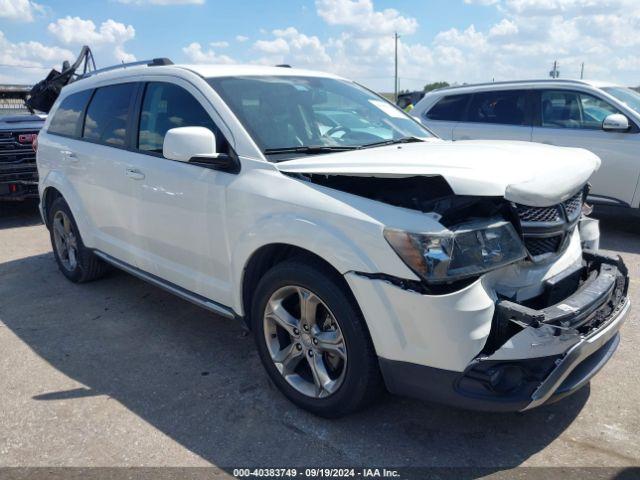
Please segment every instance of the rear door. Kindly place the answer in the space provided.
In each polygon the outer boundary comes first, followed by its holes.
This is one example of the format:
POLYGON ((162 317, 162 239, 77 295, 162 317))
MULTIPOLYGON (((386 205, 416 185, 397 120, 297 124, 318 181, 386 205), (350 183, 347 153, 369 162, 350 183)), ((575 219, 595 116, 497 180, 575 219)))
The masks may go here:
POLYGON ((135 81, 96 88, 86 110, 80 139, 70 144, 67 152, 68 174, 84 207, 87 216, 93 227, 94 239, 94 247, 127 263, 135 264, 135 256, 130 247, 132 242, 131 225, 133 200, 131 187, 125 180, 125 168, 129 155, 127 140, 131 125, 131 114, 138 85, 135 81))
POLYGON ((507 140, 530 141, 532 132, 531 109, 531 96, 528 90, 502 90, 475 93, 468 106, 464 120, 456 125, 453 131, 453 140, 490 139, 507 140))
POLYGON ((223 304, 230 304, 229 271, 229 256, 225 231, 226 187, 236 178, 234 174, 215 170, 193 164, 165 159, 162 153, 165 134, 171 128, 190 126, 208 127, 216 136, 218 153, 228 153, 230 148, 225 135, 218 127, 221 123, 214 119, 215 113, 202 93, 185 80, 173 79, 146 83, 137 107, 137 125, 132 142, 135 150, 124 167, 130 172, 126 182, 134 191, 132 230, 140 268, 173 284, 223 304))
POLYGON ((627 132, 611 132, 602 130, 602 122, 607 115, 621 112, 607 101, 589 93, 577 90, 550 89, 539 91, 536 102, 538 115, 537 125, 533 129, 532 141, 560 146, 586 148, 600 157, 602 161, 601 168, 591 177, 592 195, 603 197, 603 200, 611 200, 631 204, 640 173, 640 135, 637 125, 630 119, 631 129, 627 132))
POLYGON ((455 95, 447 95, 439 99, 435 103, 420 114, 420 121, 440 137, 447 140, 451 140, 455 126, 463 119, 467 103, 471 96, 470 94, 459 94, 455 95))

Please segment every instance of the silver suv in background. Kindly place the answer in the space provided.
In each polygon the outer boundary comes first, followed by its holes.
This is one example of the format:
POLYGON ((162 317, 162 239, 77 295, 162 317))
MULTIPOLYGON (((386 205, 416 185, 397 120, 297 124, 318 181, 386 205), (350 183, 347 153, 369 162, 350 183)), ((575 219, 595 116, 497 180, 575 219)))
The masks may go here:
POLYGON ((571 80, 538 80, 506 82, 445 88, 430 92, 419 102, 411 113, 425 125, 443 138, 452 140, 493 139, 537 142, 559 146, 587 148, 601 158, 602 166, 591 179, 592 188, 590 198, 591 202, 636 207, 640 205, 640 191, 637 187, 640 176, 640 94, 628 88, 602 82, 571 80))

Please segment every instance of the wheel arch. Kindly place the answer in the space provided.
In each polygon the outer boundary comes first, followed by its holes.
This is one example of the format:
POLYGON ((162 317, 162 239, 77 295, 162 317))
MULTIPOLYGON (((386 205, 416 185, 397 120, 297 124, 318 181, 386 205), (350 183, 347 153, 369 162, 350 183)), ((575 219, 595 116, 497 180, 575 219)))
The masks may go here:
POLYGON ((63 198, 69 207, 76 223, 78 229, 85 245, 92 246, 94 242, 92 237, 93 231, 92 225, 79 196, 75 188, 64 174, 60 171, 52 170, 40 181, 42 190, 41 199, 41 206, 45 225, 49 228, 48 221, 50 207, 55 199, 59 197, 63 198))
POLYGON ((64 198, 62 194, 55 186, 49 186, 44 189, 42 196, 43 219, 47 228, 50 228, 49 219, 49 214, 50 208, 56 198, 60 197, 64 198))
POLYGON ((329 273, 344 289, 352 298, 356 306, 358 305, 351 289, 344 277, 336 267, 316 253, 298 246, 286 243, 271 243, 258 248, 248 259, 243 270, 241 280, 241 305, 244 314, 243 318, 247 328, 251 329, 251 306, 255 290, 260 280, 271 268, 280 263, 293 259, 297 259, 317 265, 321 269, 329 273))

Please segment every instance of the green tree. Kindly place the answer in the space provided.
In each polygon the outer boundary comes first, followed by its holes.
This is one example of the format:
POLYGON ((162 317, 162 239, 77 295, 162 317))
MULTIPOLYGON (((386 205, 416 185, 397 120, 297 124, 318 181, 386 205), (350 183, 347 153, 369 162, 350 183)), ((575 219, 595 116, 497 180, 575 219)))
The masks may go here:
POLYGON ((424 86, 424 92, 429 92, 436 89, 443 88, 450 86, 449 82, 443 81, 438 81, 440 82, 436 82, 430 83, 424 86))

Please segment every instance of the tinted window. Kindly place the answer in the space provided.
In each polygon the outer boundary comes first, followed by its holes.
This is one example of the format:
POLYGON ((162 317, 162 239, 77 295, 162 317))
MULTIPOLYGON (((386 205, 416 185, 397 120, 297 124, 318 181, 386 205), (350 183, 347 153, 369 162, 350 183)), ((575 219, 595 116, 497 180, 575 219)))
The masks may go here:
POLYGON ((543 127, 590 129, 600 129, 606 116, 620 112, 614 107, 605 101, 591 95, 579 92, 565 91, 543 91, 541 98, 541 123, 543 127))
POLYGON ((437 104, 430 109, 426 115, 428 119, 436 120, 461 121, 463 117, 466 105, 470 95, 455 95, 442 98, 437 104))
POLYGON ((127 83, 98 88, 87 110, 83 138, 109 144, 122 146, 126 144, 129 109, 136 86, 134 83, 127 83))
POLYGON ((526 91, 495 91, 475 94, 469 107, 468 120, 470 122, 516 125, 526 125, 526 91))
POLYGON ((208 128, 216 135, 217 147, 217 152, 224 152, 226 148, 224 139, 216 127, 212 119, 199 102, 186 90, 174 84, 157 82, 159 83, 149 83, 146 88, 141 113, 138 140, 138 149, 162 154, 165 134, 169 129, 188 126, 199 126, 208 128))
POLYGON ((51 121, 48 129, 48 133, 70 136, 77 136, 79 133, 82 113, 91 95, 91 90, 87 90, 70 95, 62 101, 55 113, 51 121))

